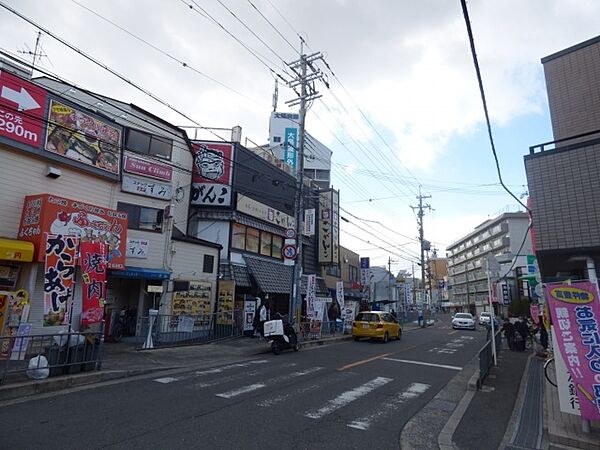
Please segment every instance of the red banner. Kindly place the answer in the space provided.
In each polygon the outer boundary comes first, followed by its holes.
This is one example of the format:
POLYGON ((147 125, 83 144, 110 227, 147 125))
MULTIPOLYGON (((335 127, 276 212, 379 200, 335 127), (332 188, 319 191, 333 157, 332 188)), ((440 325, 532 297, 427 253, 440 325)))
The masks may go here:
POLYGON ((77 238, 69 236, 57 235, 47 235, 45 247, 44 301, 44 326, 58 326, 69 323, 69 306, 72 298, 75 269, 75 258, 76 254, 77 238))
POLYGON ((91 324, 100 323, 103 318, 103 306, 105 295, 107 268, 107 245, 99 242, 82 242, 80 246, 82 281, 82 328, 84 329, 91 324))

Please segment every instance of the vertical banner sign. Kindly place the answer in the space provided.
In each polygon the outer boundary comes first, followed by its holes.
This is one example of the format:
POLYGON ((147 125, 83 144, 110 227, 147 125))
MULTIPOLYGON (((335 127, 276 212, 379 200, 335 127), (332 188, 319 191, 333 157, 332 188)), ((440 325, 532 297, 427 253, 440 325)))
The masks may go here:
POLYGON ((577 395, 580 403, 581 417, 587 420, 600 420, 600 330, 599 326, 600 312, 600 302, 596 285, 589 281, 578 281, 580 282, 548 284, 546 288, 546 299, 549 304, 555 328, 558 347, 568 370, 577 389, 577 395))
POLYGON ((44 326, 57 326, 69 323, 69 308, 72 298, 75 269, 75 258, 77 242, 77 238, 69 236, 57 235, 47 235, 45 249, 44 295, 44 313, 43 322, 44 326))
POLYGON ((298 128, 285 128, 284 153, 284 162, 292 168, 294 174, 296 173, 297 161, 297 156, 298 128))
POLYGON ((26 355, 29 341, 29 336, 31 332, 32 328, 32 323, 23 322, 18 327, 10 357, 11 360, 24 360, 26 355))
POLYGON ((0 336, 4 336, 4 328, 6 323, 8 322, 7 315, 9 307, 9 294, 0 292, 0 336))
POLYGON ((369 284, 370 280, 369 281, 370 269, 370 259, 371 258, 367 257, 360 258, 361 278, 361 282, 363 295, 365 295, 369 288, 369 284))
POLYGON ((244 331, 251 331, 254 329, 253 325, 254 321, 254 317, 256 312, 256 302, 253 300, 244 300, 244 331))
POLYGON ((217 325, 233 325, 233 316, 234 298, 235 282, 232 280, 223 280, 219 282, 218 296, 217 319, 217 325))
POLYGON ((306 300, 307 304, 307 310, 306 308, 308 318, 314 318, 315 308, 314 304, 316 297, 316 274, 311 274, 307 276, 306 300))
POLYGON ((340 312, 343 308, 344 304, 344 285, 343 281, 339 281, 337 282, 336 283, 336 299, 340 307, 340 312))
POLYGON ((504 283, 503 285, 502 283, 502 291, 503 305, 509 305, 510 303, 510 298, 508 285, 504 283))
POLYGON ((337 264, 340 260, 339 249, 339 241, 340 237, 339 228, 339 191, 333 190, 331 191, 332 198, 332 257, 333 263, 337 264))
MULTIPOLYGON (((572 378, 572 377, 566 367, 560 351, 555 351, 554 356, 556 378, 558 389, 560 411, 563 412, 579 416, 580 412, 579 400, 577 396, 577 390, 572 378)), ((552 349, 558 349, 558 343, 556 337, 556 333, 553 328, 551 333, 552 339, 552 349)))
POLYGON ((193 142, 192 147, 194 155, 194 162, 192 176, 192 189, 190 202, 192 206, 206 206, 229 207, 231 204, 231 190, 234 152, 232 144, 204 142, 193 142))
POLYGON ((345 301, 343 311, 342 309, 342 314, 344 322, 344 330, 351 330, 352 328, 353 321, 356 315, 356 309, 357 303, 353 301, 345 301))
POLYGON ((330 190, 319 193, 319 234, 318 239, 319 263, 333 263, 333 241, 332 208, 332 191, 330 190))
POLYGON ((303 234, 307 236, 312 236, 315 234, 316 222, 316 213, 315 208, 305 209, 304 222, 304 227, 303 234))
POLYGON ((106 288, 107 264, 107 248, 106 244, 87 241, 80 244, 82 283, 82 309, 81 320, 83 329, 92 324, 101 323, 103 318, 103 310, 106 288))

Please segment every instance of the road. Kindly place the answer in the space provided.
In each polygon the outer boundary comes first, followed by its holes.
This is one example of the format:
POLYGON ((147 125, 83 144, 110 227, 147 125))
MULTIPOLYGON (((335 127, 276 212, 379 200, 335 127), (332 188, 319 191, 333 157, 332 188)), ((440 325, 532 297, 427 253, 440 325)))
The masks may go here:
POLYGON ((168 449, 191 448, 222 449, 332 449, 399 448, 400 433, 405 423, 434 397, 476 353, 486 339, 483 331, 455 331, 443 324, 404 333, 401 341, 391 341, 387 344, 368 341, 344 341, 326 346, 306 348, 297 353, 289 351, 277 356, 269 354, 242 362, 195 370, 116 381, 63 393, 59 393, 0 406, 0 430, 3 448, 24 449, 105 449, 168 449))

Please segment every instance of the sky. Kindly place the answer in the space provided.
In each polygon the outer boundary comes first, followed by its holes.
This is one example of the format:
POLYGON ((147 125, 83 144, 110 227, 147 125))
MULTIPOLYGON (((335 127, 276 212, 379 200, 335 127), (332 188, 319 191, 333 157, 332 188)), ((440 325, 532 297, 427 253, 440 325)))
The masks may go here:
MULTIPOLYGON (((266 144, 275 80, 279 80, 278 111, 295 111, 284 104, 296 95, 281 80, 290 78, 286 63, 298 60, 301 35, 307 55, 321 51, 327 66, 317 63, 330 82, 315 84, 322 97, 312 104, 305 119, 308 131, 332 150, 332 185, 341 192, 341 245, 371 259, 371 266, 391 263, 392 271, 411 270, 419 252, 416 209, 419 190, 425 197, 424 235, 443 257, 447 246, 473 230, 478 224, 503 212, 523 209, 500 187, 488 135, 460 0, 145 0, 53 0, 1 0, 0 5, 6 5, 158 97, 203 126, 221 128, 242 127, 242 142, 266 144)), ((515 196, 525 198, 527 190, 523 159, 531 145, 553 140, 541 58, 598 35, 599 2, 592 0, 471 0, 468 7, 502 178, 515 196)), ((191 125, 190 121, 68 48, 46 33, 41 37, 43 56, 36 65, 78 86, 138 105, 178 126, 191 125)), ((27 50, 33 50, 38 29, 2 7, 0 11, 0 49, 28 59, 27 50)), ((199 137, 217 139, 216 135, 204 133, 199 137)), ((228 132, 214 131, 226 140, 228 132)))

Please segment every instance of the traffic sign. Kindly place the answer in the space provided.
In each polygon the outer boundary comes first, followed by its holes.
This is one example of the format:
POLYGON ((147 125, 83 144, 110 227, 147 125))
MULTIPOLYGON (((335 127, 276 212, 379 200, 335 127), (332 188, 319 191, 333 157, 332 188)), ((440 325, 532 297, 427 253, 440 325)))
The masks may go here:
POLYGON ((285 259, 295 259, 297 255, 297 250, 296 246, 291 245, 287 245, 282 248, 282 254, 285 259))
POLYGON ((43 132, 47 98, 48 94, 46 90, 9 72, 0 71, 0 136, 38 148, 40 147, 43 132))
POLYGON ((290 239, 295 239, 296 237, 296 232, 295 228, 293 228, 289 227, 291 228, 286 228, 284 234, 285 238, 290 239))

